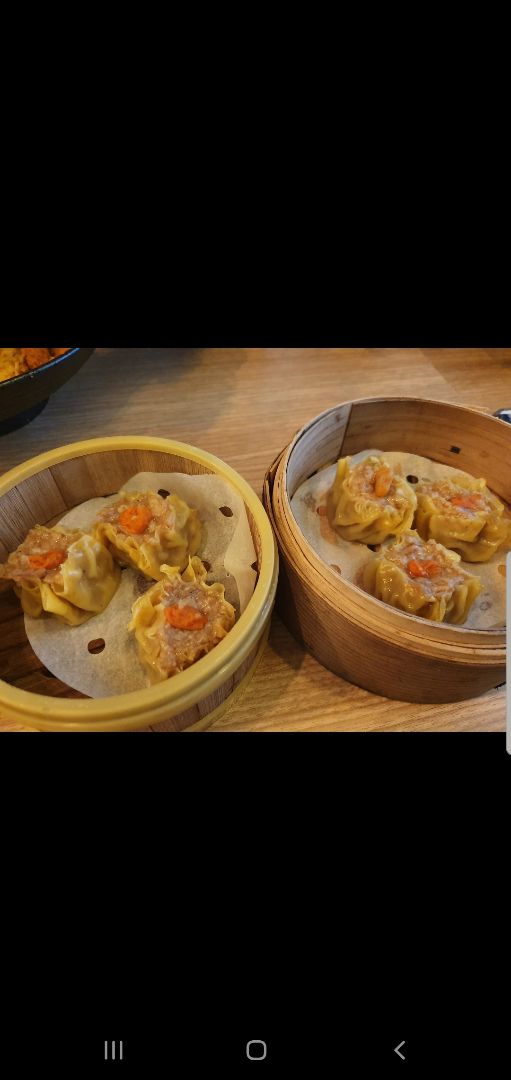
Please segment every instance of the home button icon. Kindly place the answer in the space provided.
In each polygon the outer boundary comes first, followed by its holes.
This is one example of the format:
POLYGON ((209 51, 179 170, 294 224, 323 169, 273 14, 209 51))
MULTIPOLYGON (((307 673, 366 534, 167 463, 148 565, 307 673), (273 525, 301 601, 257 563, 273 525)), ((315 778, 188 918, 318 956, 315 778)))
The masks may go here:
POLYGON ((267 1055, 267 1047, 265 1042, 261 1040, 250 1040, 246 1046, 246 1055, 249 1060, 255 1061, 264 1060, 267 1055))

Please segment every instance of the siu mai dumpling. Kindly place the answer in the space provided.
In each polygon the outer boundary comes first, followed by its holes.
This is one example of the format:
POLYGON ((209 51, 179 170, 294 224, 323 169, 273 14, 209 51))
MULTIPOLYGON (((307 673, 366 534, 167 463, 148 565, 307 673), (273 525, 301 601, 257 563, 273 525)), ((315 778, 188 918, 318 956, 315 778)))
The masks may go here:
POLYGON ((198 556, 190 559, 187 568, 180 574, 178 567, 162 566, 162 579, 144 593, 132 606, 132 618, 127 628, 135 633, 140 659, 149 673, 151 682, 159 682, 184 670, 210 651, 224 638, 235 622, 235 609, 225 600, 224 587, 221 583, 205 584, 206 570, 198 556))
POLYGON ((459 565, 461 560, 459 555, 433 540, 424 541, 416 531, 409 531, 372 556, 362 570, 361 583, 364 589, 379 600, 408 613, 430 620, 461 624, 466 620, 470 607, 482 588, 480 581, 459 565))
POLYGON ((503 503, 487 489, 485 479, 474 479, 460 475, 454 480, 446 479, 436 482, 424 480, 417 485, 417 509, 414 526, 424 539, 435 539, 445 546, 458 552, 466 562, 486 562, 498 549, 511 544, 511 519, 506 512, 503 503))
POLYGON ((106 547, 97 538, 77 530, 69 530, 58 526, 51 528, 36 525, 0 568, 0 578, 11 582, 26 614, 38 618, 44 610, 72 625, 77 625, 106 608, 119 585, 120 571, 106 547))
POLYGON ((163 497, 155 492, 121 492, 117 501, 100 512, 95 527, 95 535, 108 546, 115 558, 123 565, 128 565, 140 571, 149 578, 159 580, 163 577, 160 567, 165 563, 182 569, 187 565, 189 557, 195 555, 201 542, 201 525, 198 512, 174 494, 163 497))
POLYGON ((379 544, 391 535, 398 535, 411 526, 417 503, 414 490, 406 480, 390 467, 383 457, 369 456, 354 467, 350 466, 351 457, 341 458, 338 462, 335 480, 327 498, 327 512, 330 523, 344 539, 369 544, 379 544))

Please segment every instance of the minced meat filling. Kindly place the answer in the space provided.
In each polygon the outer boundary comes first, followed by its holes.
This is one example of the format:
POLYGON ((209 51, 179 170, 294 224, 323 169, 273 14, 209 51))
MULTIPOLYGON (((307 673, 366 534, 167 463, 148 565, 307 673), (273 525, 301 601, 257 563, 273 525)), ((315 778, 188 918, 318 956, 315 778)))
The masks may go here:
POLYGON ((467 572, 445 553, 441 545, 432 540, 425 542, 413 538, 399 541, 385 549, 381 554, 385 561, 394 563, 407 573, 409 579, 429 601, 446 594, 450 595, 455 588, 462 584, 467 577, 467 572))
POLYGON ((459 514, 463 516, 478 514, 483 514, 487 515, 492 512, 494 508, 490 499, 485 492, 469 489, 459 486, 448 480, 434 482, 422 481, 417 492, 422 495, 429 495, 434 502, 436 509, 451 514, 459 514))
MULTIPOLYGON (((177 578, 166 583, 163 604, 163 622, 158 631, 160 645, 159 664, 168 671, 169 675, 188 667, 201 656, 209 652, 224 636, 218 629, 225 621, 224 615, 225 607, 221 597, 216 593, 203 590, 196 583, 187 583, 177 578), (195 629, 181 629, 165 620, 165 610, 172 608, 193 609, 206 618, 205 624, 195 629)), ((194 620, 200 624, 203 619, 194 620)), ((193 622, 193 619, 183 620, 193 622)))
POLYGON ((77 530, 66 534, 41 526, 31 530, 23 542, 8 558, 7 562, 0 568, 0 576, 15 582, 38 579, 51 583, 60 574, 60 567, 67 557, 68 548, 82 535, 77 530))
POLYGON ((349 473, 344 482, 347 488, 355 494, 359 494, 370 499, 376 499, 383 503, 390 503, 393 507, 398 507, 408 500, 401 488, 402 478, 394 475, 391 469, 385 463, 383 459, 369 458, 354 467, 349 473), (389 480, 380 487, 380 482, 385 480, 386 473, 389 480))
POLYGON ((101 511, 98 515, 99 520, 112 524, 122 533, 142 542, 148 535, 153 536, 162 526, 172 530, 175 525, 175 510, 167 501, 157 493, 150 492, 138 496, 134 499, 122 499, 101 511))

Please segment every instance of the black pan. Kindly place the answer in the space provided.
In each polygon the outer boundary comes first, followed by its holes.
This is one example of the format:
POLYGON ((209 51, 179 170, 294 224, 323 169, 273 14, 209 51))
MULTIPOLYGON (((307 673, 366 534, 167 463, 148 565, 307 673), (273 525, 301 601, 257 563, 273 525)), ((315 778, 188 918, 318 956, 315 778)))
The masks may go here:
POLYGON ((41 412, 48 400, 49 396, 57 390, 77 372, 95 350, 90 348, 73 348, 68 352, 31 371, 5 381, 0 381, 0 436, 26 424, 41 412))

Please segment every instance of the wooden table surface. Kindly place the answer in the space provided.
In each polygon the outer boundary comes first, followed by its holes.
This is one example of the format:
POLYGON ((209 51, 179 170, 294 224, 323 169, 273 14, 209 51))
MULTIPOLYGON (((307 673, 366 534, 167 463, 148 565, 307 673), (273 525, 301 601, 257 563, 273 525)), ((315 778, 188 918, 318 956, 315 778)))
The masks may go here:
MULTIPOLYGON (((511 350, 273 349, 132 349, 98 349, 77 375, 51 398, 43 412, 25 428, 0 438, 0 468, 2 472, 39 453, 79 439, 124 434, 155 435, 192 443, 220 457, 243 475, 260 497, 266 469, 297 430, 316 414, 344 400, 358 397, 406 394, 489 408, 511 407, 511 350)), ((274 615, 269 644, 258 669, 240 701, 211 730, 232 731, 292 731, 505 730, 505 690, 498 689, 472 700, 446 705, 416 705, 384 699, 353 686, 322 668, 290 635, 278 617, 274 615)), ((1 730, 25 730, 17 724, 0 718, 1 730)))

